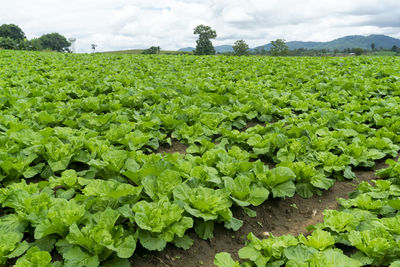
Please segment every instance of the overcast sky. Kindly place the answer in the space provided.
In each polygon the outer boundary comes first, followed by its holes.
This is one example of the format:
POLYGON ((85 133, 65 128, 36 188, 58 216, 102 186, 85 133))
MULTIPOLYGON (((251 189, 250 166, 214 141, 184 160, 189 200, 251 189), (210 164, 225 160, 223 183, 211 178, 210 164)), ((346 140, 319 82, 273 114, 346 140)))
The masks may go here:
POLYGON ((30 39, 46 33, 57 32, 67 37, 77 37, 76 52, 90 52, 90 44, 94 43, 98 45, 98 51, 144 48, 159 46, 164 50, 174 50, 189 46, 194 47, 196 38, 193 34, 193 28, 200 24, 207 24, 217 31, 217 38, 213 41, 214 45, 230 44, 239 39, 243 39, 252 47, 262 45, 280 37, 289 41, 295 40, 310 41, 327 41, 347 35, 385 34, 400 39, 400 0, 272 0, 249 0, 245 1, 229 0, 82 0, 1 0, 0 24, 18 24, 30 39))

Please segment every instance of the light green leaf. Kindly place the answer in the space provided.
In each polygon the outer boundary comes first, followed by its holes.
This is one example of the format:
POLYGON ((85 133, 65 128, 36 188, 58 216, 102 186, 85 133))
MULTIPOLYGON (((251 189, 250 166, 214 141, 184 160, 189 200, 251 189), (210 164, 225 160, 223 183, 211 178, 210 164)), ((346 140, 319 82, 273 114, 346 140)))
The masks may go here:
POLYGON ((232 259, 230 254, 225 252, 220 252, 222 253, 218 253, 215 255, 214 264, 219 267, 240 267, 240 264, 232 259))

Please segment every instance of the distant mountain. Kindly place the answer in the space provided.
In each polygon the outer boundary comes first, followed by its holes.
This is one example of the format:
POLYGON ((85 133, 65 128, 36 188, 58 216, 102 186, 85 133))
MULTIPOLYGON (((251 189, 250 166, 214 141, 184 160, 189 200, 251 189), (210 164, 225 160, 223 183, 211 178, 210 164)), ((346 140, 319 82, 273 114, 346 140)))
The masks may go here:
POLYGON ((191 47, 184 47, 186 48, 182 48, 177 51, 184 52, 191 52, 195 50, 195 48, 191 47))
POLYGON ((229 52, 233 52, 233 49, 231 45, 221 45, 213 47, 215 48, 216 52, 221 53, 229 52))
MULTIPOLYGON (((291 41, 286 43, 291 50, 296 49, 302 48, 309 49, 337 49, 342 50, 346 48, 356 48, 371 49, 371 44, 374 43, 376 49, 382 48, 389 49, 394 45, 400 48, 400 40, 389 36, 383 35, 371 35, 367 36, 357 35, 352 35, 335 39, 331 41, 325 42, 299 41, 291 41)), ((232 46, 230 45, 221 45, 215 47, 216 51, 220 53, 229 52, 233 51, 232 46)), ((253 51, 257 49, 261 49, 270 50, 272 44, 267 44, 250 49, 253 51)), ((184 48, 178 50, 180 51, 192 51, 195 49, 191 47, 184 48)))
POLYGON ((342 49, 349 48, 358 47, 366 49, 370 49, 373 42, 376 48, 384 48, 389 49, 393 47, 393 45, 400 47, 400 40, 389 36, 383 35, 370 35, 368 36, 354 35, 352 36, 347 36, 333 40, 329 42, 323 43, 320 45, 316 46, 316 48, 333 48, 342 49))
MULTIPOLYGON (((390 49, 394 45, 400 47, 400 39, 398 39, 384 35, 371 35, 367 36, 355 35, 351 35, 335 39, 331 41, 325 42, 308 42, 296 41, 286 42, 290 50, 302 48, 311 49, 337 49, 342 50, 346 48, 356 48, 371 49, 371 44, 374 43, 376 48, 383 48, 390 49)), ((271 47, 270 43, 265 45, 254 48, 255 49, 262 49, 263 46, 265 50, 269 50, 271 47)))

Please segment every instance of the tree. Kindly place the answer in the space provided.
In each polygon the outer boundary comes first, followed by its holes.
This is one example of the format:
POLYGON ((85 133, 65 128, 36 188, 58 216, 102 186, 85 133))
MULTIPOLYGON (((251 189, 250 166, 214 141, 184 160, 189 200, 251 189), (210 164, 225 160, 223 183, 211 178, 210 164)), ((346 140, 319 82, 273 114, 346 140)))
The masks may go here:
POLYGON ((213 55, 215 54, 215 50, 210 39, 213 39, 217 37, 216 31, 211 29, 211 27, 204 25, 198 25, 194 30, 194 34, 198 34, 199 38, 196 42, 196 49, 194 50, 194 54, 199 55, 213 55))
POLYGON ((13 24, 4 24, 0 26, 0 37, 8 38, 19 41, 23 41, 26 38, 24 33, 17 25, 13 24))
POLYGON ((371 43, 370 47, 371 45, 371 50, 374 51, 375 51, 375 43, 371 43))
POLYGON ((234 54, 238 56, 247 55, 249 54, 249 47, 245 41, 243 40, 237 40, 234 44, 232 48, 233 48, 234 52, 234 54))
POLYGON ((142 54, 159 54, 160 52, 160 47, 158 46, 151 46, 150 48, 143 50, 142 54))
POLYGON ((360 48, 352 48, 352 53, 354 53, 358 56, 364 53, 364 49, 360 48))
POLYGON ((338 48, 334 48, 334 55, 337 55, 339 53, 339 49, 338 48))
POLYGON ((274 41, 271 41, 271 46, 272 46, 270 50, 271 54, 271 55, 276 56, 283 56, 288 55, 289 51, 289 49, 287 45, 286 44, 284 39, 278 39, 274 41))
POLYGON ((391 49, 393 52, 397 52, 398 51, 398 47, 395 45, 393 45, 391 49))
POLYGON ((91 44, 91 48, 93 51, 94 54, 97 46, 97 44, 91 44))
POLYGON ((11 38, 7 37, 0 37, 0 48, 5 49, 18 49, 18 41, 15 40, 11 38))
POLYGON ((29 41, 29 48, 28 50, 38 51, 43 50, 43 47, 41 42, 39 38, 34 38, 29 41))
POLYGON ((43 48, 44 49, 48 49, 59 52, 68 51, 68 47, 72 44, 69 43, 65 37, 57 33, 49 33, 51 34, 47 34, 40 36, 39 40, 43 48))

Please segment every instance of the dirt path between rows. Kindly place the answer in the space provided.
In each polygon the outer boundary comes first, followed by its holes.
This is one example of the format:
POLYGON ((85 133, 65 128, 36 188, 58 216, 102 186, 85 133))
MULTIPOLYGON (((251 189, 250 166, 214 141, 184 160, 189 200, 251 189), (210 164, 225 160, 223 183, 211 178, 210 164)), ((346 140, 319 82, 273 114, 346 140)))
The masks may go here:
POLYGON ((170 245, 162 252, 149 252, 139 247, 131 259, 131 265, 137 267, 164 266, 177 267, 208 266, 214 266, 213 263, 215 254, 223 251, 231 253, 233 257, 237 259, 237 251, 244 245, 248 233, 252 232, 257 236, 261 238, 267 233, 278 235, 291 234, 296 235, 301 233, 307 234, 306 227, 312 224, 316 224, 322 222, 323 218, 322 212, 326 209, 338 209, 338 204, 336 200, 338 197, 346 198, 349 193, 353 191, 360 182, 376 179, 375 170, 383 168, 387 166, 382 159, 377 164, 375 168, 368 170, 355 170, 357 180, 351 181, 337 181, 334 186, 320 196, 314 196, 308 199, 304 199, 297 195, 291 198, 283 199, 271 199, 256 208, 251 208, 257 212, 257 216, 253 218, 248 217, 241 209, 234 210, 234 216, 244 221, 243 226, 236 232, 226 229, 221 225, 217 225, 214 231, 214 239, 207 241, 198 238, 193 232, 189 232, 189 236, 194 239, 194 244, 189 250, 185 251, 170 245))

